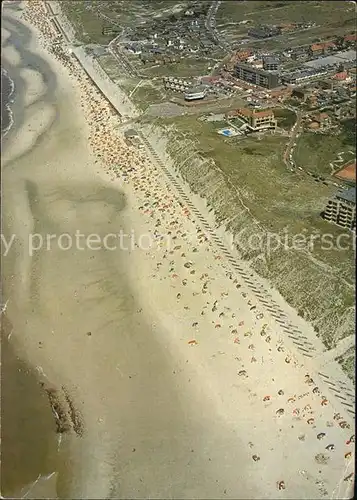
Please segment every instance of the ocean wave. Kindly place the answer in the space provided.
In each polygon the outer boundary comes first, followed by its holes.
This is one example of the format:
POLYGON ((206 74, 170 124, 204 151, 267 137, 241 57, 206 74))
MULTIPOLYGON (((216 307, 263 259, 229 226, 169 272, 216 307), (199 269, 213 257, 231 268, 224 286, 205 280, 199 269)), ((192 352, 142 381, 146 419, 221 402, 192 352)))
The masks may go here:
POLYGON ((7 71, 3 68, 1 68, 2 92, 2 99, 1 122, 1 132, 2 136, 6 136, 9 131, 14 123, 13 114, 11 107, 11 105, 14 101, 13 95, 15 90, 15 86, 14 82, 10 77, 7 71))

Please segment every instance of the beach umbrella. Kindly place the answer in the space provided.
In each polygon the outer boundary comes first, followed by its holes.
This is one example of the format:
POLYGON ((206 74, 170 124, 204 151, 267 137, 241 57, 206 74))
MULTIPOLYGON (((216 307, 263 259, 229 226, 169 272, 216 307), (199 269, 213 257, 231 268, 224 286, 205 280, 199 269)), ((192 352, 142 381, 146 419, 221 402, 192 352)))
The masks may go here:
POLYGON ((348 428, 349 430, 350 426, 346 421, 341 421, 340 423, 339 421, 339 426, 342 428, 348 428))
POLYGON ((349 445, 350 443, 354 443, 355 441, 355 435, 352 435, 348 441, 346 441, 346 444, 349 445))

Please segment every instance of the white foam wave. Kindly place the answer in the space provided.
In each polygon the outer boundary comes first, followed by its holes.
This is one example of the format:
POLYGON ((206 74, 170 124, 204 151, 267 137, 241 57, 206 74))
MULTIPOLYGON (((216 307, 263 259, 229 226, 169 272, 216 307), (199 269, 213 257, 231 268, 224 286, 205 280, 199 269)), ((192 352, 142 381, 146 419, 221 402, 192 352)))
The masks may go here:
POLYGON ((10 99, 13 94, 15 89, 15 85, 13 80, 10 77, 7 71, 3 68, 1 68, 1 74, 2 79, 4 76, 9 83, 9 93, 7 97, 7 103, 5 106, 9 119, 9 124, 5 129, 1 131, 3 137, 5 137, 11 128, 14 122, 13 117, 13 113, 11 109, 10 104, 14 102, 14 98, 10 99))

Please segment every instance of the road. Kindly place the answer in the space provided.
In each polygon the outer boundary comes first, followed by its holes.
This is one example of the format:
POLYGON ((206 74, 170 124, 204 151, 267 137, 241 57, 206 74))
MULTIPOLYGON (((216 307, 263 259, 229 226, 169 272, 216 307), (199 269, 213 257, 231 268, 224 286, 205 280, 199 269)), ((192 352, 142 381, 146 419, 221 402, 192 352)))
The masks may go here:
POLYGON ((215 42, 217 44, 223 49, 227 49, 229 46, 227 43, 220 39, 219 35, 216 29, 216 15, 221 2, 220 0, 214 0, 211 5, 208 11, 205 23, 205 27, 211 36, 211 37, 215 42))

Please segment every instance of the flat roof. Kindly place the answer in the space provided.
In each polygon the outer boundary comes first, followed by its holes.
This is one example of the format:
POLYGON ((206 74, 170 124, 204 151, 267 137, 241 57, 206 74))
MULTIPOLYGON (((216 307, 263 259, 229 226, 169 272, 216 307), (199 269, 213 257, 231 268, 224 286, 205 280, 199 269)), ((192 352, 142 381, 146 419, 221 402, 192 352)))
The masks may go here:
POLYGON ((186 89, 185 93, 187 94, 196 93, 201 93, 205 91, 206 89, 206 87, 204 86, 196 86, 194 87, 193 87, 186 89))
POLYGON ((263 56, 263 62, 268 63, 268 64, 271 63, 280 63, 279 58, 278 58, 274 56, 263 56))
POLYGON ((350 188, 346 190, 339 191, 336 196, 340 199, 350 202, 354 203, 355 205, 356 201, 356 192, 355 188, 350 188))
POLYGON ((124 134, 126 137, 130 137, 137 136, 138 134, 136 130, 132 129, 129 129, 125 131, 124 134))
POLYGON ((352 50, 344 51, 338 52, 333 55, 323 57, 304 63, 304 66, 317 69, 327 65, 331 65, 338 64, 349 61, 354 61, 356 58, 356 51, 352 50))

